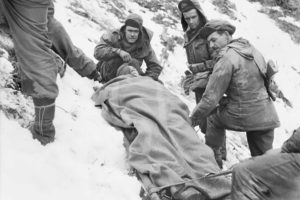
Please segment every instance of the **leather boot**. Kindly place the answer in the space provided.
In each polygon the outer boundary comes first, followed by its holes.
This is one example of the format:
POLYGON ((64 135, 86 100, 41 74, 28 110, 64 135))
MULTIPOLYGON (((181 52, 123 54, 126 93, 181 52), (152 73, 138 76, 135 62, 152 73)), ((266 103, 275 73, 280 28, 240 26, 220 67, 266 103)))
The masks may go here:
POLYGON ((42 145, 45 145, 49 143, 54 141, 55 133, 55 128, 53 124, 53 121, 55 113, 55 105, 53 102, 52 104, 46 105, 36 106, 35 104, 35 119, 33 124, 31 125, 30 130, 32 134, 34 139, 36 139, 40 141, 42 145))

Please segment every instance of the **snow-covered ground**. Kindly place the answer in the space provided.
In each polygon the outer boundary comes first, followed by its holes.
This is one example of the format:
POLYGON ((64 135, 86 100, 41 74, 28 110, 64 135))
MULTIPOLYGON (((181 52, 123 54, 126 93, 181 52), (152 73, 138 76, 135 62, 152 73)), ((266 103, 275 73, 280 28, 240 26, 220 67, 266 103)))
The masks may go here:
MULTIPOLYGON (((139 193, 140 185, 136 178, 128 175, 128 167, 126 163, 126 155, 124 150, 122 133, 114 129, 103 120, 99 109, 95 108, 90 98, 93 92, 93 86, 98 84, 76 74, 71 68, 67 68, 66 76, 57 80, 60 92, 56 102, 56 114, 54 123, 57 129, 55 142, 43 147, 38 141, 32 139, 28 129, 22 128, 18 122, 8 119, 0 110, 0 200, 30 199, 34 200, 41 199, 65 199, 80 200, 84 199, 129 200, 139 199, 139 193)), ((235 14, 238 19, 233 22, 228 16, 220 14, 208 0, 200 0, 202 7, 209 19, 220 18, 228 20, 238 27, 234 37, 243 37, 248 39, 265 55, 266 59, 272 59, 279 65, 280 71, 277 76, 276 80, 287 97, 292 100, 294 108, 288 108, 279 100, 275 103, 281 122, 281 127, 276 130, 274 146, 279 147, 292 130, 300 126, 300 59, 299 55, 300 46, 293 43, 288 35, 277 28, 274 21, 262 13, 258 12, 260 5, 256 3, 250 3, 245 0, 233 0, 237 10, 235 14)), ((92 58, 94 48, 105 28, 119 27, 121 24, 116 16, 106 11, 106 4, 98 4, 101 0, 61 0, 56 2, 56 17, 65 27, 75 44, 81 48, 88 56, 92 58), (83 7, 90 9, 92 16, 101 21, 102 26, 76 14, 67 8, 71 2, 81 3, 83 7)), ((174 54, 170 53, 162 78, 168 88, 177 95, 193 109, 194 101, 181 95, 178 85, 182 74, 186 68, 186 59, 184 50, 180 45, 175 48, 174 54)), ((120 1, 126 6, 125 14, 131 11, 141 14, 144 18, 144 24, 155 32, 152 45, 159 56, 163 47, 158 36, 163 33, 164 29, 151 20, 153 13, 128 0, 124 0, 120 1)), ((238 137, 244 133, 228 133, 229 161, 225 164, 229 166, 248 156, 249 152, 245 146, 240 144, 246 143, 243 137, 238 137)), ((21 103, 29 117, 33 109, 22 98, 14 99, 10 89, 1 87, 0 95, 1 105, 14 107, 21 103)), ((0 60, 0 75, 6 75, 13 69, 3 57, 0 60)), ((181 35, 180 23, 176 29, 170 30, 171 34, 181 35)))

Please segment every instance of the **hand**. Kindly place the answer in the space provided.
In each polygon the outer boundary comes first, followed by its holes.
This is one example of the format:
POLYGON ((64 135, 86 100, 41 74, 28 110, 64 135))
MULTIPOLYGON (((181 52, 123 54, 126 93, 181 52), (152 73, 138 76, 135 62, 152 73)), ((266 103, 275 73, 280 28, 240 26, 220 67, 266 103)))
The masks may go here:
POLYGON ((132 58, 131 57, 129 53, 125 51, 121 50, 119 50, 118 53, 120 57, 121 57, 124 62, 130 62, 132 58))
POLYGON ((190 118, 189 116, 190 123, 192 127, 194 127, 198 125, 198 123, 199 125, 198 120, 191 116, 190 118))
POLYGON ((264 153, 267 155, 272 155, 277 154, 281 152, 281 151, 280 147, 279 149, 270 149, 264 153))
POLYGON ((192 64, 188 64, 188 68, 193 74, 197 73, 197 68, 195 68, 192 64))
POLYGON ((100 72, 96 70, 94 70, 88 77, 87 75, 88 78, 94 80, 94 81, 98 81, 100 84, 102 82, 102 78, 100 72))

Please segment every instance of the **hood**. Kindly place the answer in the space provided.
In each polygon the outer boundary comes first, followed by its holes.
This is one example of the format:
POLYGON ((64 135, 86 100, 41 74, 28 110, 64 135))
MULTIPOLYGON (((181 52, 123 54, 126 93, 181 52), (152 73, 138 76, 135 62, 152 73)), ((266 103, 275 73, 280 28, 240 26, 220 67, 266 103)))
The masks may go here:
POLYGON ((250 44, 248 40, 241 38, 233 40, 225 47, 233 49, 235 51, 240 55, 246 59, 249 60, 253 60, 254 58, 253 52, 254 50, 253 46, 250 44))
POLYGON ((137 14, 133 13, 133 14, 128 15, 126 19, 125 18, 125 22, 124 25, 120 28, 123 29, 124 29, 126 25, 125 24, 127 20, 132 20, 138 23, 139 25, 140 32, 142 30, 143 26, 143 20, 141 16, 137 14))
POLYGON ((262 73, 264 77, 267 71, 266 64, 265 60, 262 54, 251 45, 248 40, 241 38, 233 40, 227 45, 227 48, 231 48, 232 49, 244 58, 248 60, 254 60, 255 63, 259 69, 261 73, 262 73))
MULTIPOLYGON (((201 19, 204 23, 205 24, 207 23, 207 19, 203 12, 203 11, 198 1, 199 0, 190 0, 193 4, 198 12, 199 15, 201 19)), ((183 30, 184 31, 186 31, 188 29, 188 25, 183 16, 183 13, 180 12, 181 18, 181 22, 183 30)))
MULTIPOLYGON (((152 39, 154 33, 146 27, 142 26, 141 29, 140 34, 138 40, 133 44, 135 45, 128 45, 136 48, 141 47, 148 48, 152 39)), ((125 25, 121 27, 119 32, 120 36, 120 40, 124 42, 125 40, 126 42, 125 29, 125 25)))
MULTIPOLYGON (((139 26, 140 31, 140 35, 138 40, 137 43, 142 43, 147 42, 145 43, 150 43, 151 40, 153 36, 153 32, 145 27, 143 25, 143 20, 141 16, 137 14, 133 13, 128 16, 125 21, 131 19, 129 20, 133 20, 138 23, 140 27, 139 26)), ((124 24, 120 29, 121 37, 125 38, 125 29, 126 25, 124 24)))

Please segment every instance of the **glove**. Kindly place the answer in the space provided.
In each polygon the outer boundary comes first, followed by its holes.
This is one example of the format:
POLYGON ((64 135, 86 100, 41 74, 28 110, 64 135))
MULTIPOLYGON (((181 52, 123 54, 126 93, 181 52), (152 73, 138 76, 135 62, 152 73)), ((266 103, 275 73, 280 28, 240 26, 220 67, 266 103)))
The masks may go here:
POLYGON ((198 126, 197 125, 196 120, 192 117, 189 117, 189 120, 192 127, 198 126))
POLYGON ((100 83, 102 82, 102 78, 100 72, 96 70, 94 70, 91 74, 87 76, 88 78, 92 80, 97 81, 100 83))
POLYGON ((190 91, 190 88, 194 81, 194 76, 191 71, 186 70, 185 72, 185 76, 183 78, 182 76, 181 82, 181 86, 183 89, 185 94, 188 95, 189 95, 190 91))
POLYGON ((129 53, 120 49, 118 52, 118 54, 122 59, 124 62, 130 62, 132 58, 131 57, 129 53))

